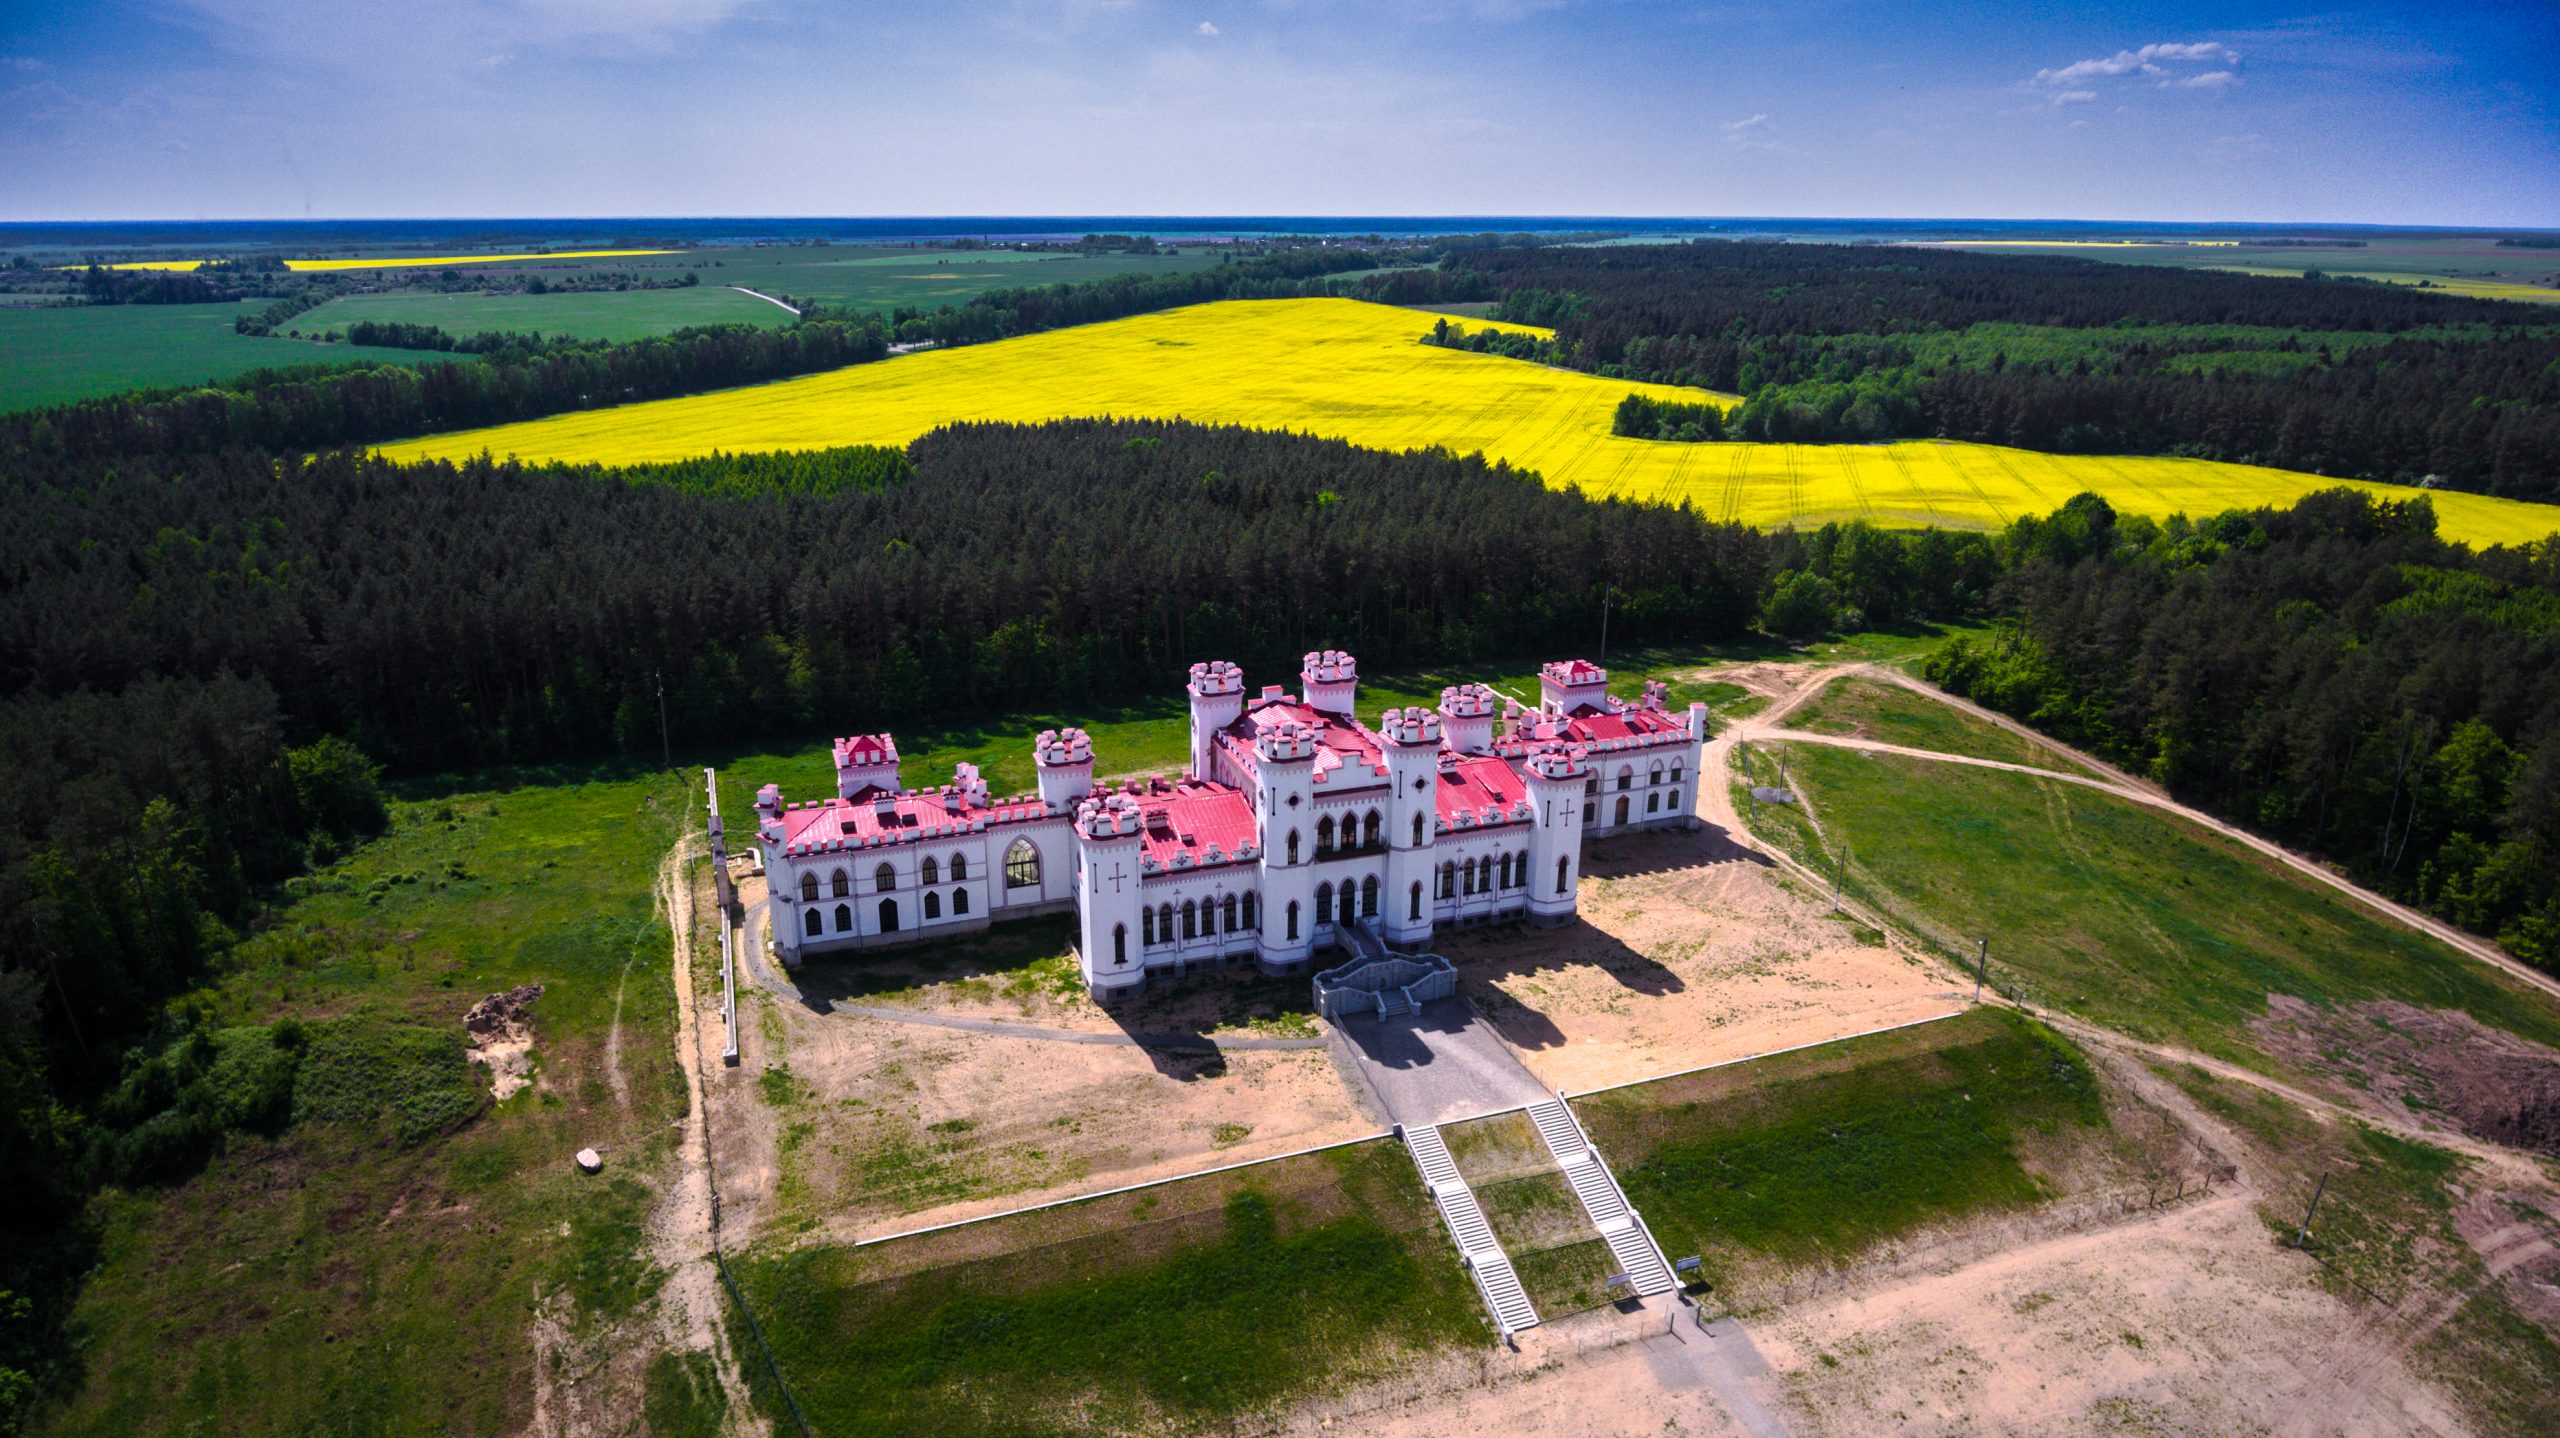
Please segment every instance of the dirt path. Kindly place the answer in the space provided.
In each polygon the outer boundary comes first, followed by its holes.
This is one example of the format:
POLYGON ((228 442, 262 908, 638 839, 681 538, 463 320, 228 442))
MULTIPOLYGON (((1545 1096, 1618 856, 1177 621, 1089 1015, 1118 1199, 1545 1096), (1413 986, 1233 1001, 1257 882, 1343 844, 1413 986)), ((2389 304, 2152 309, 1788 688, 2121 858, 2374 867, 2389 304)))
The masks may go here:
POLYGON ((800 315, 802 311, 778 298, 744 286, 733 285, 728 287, 738 292, 777 306, 796 316, 800 315))
MULTIPOLYGON (((1738 721, 1709 745, 1729 756, 1731 743, 1756 740, 1807 743, 2014 772, 2087 787, 2166 812, 2237 842, 2341 893, 2405 927, 2417 931, 2555 997, 2560 997, 2560 979, 2533 968, 2488 942, 2360 886, 2315 861, 2176 800, 2085 753, 2026 729, 2038 742, 2106 777, 2092 777, 2005 761, 1985 759, 1843 736, 1824 735, 1776 727, 1788 714, 1828 684, 1847 674, 1873 674, 1981 718, 1986 712, 1899 673, 1861 665, 1817 672, 1793 696, 1765 713, 1738 721)), ((1701 784, 1702 794, 1719 789, 1719 784, 1701 784)), ((1721 806, 1730 813, 1728 795, 1721 806)))
POLYGON ((668 1275, 658 1302, 659 1335, 667 1347, 711 1353, 728 1400, 731 1433, 743 1435, 751 1430, 749 1394, 729 1346, 721 1340, 722 1296, 712 1248, 717 1239, 717 1200, 710 1154, 709 1117, 702 1075, 703 1036, 694 980, 696 917, 693 867, 706 853, 706 836, 689 828, 660 865, 658 893, 672 933, 673 979, 677 1004, 676 1054, 687 1090, 687 1114, 675 1174, 651 1220, 653 1259, 668 1275))

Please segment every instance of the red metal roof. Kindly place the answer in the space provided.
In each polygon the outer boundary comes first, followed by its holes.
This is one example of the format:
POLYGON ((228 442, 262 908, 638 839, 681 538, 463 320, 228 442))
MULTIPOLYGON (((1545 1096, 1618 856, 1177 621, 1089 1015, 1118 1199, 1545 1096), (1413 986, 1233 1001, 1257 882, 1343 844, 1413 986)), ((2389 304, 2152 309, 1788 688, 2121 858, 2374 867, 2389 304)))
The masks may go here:
POLYGON ((1379 737, 1354 720, 1313 708, 1290 696, 1252 700, 1244 713, 1224 730, 1221 737, 1235 741, 1225 746, 1247 772, 1258 772, 1259 756, 1252 741, 1266 725, 1288 722, 1304 724, 1316 732, 1318 746, 1314 759, 1315 781, 1354 789, 1384 778, 1385 761, 1379 737), (1347 765, 1358 766, 1340 778, 1329 780, 1326 776, 1347 765))
POLYGON ((1129 790, 1140 806, 1143 857, 1162 869, 1174 869, 1178 858, 1188 855, 1191 867, 1209 864, 1208 850, 1213 846, 1218 850, 1217 863, 1233 862, 1238 850, 1257 843, 1257 822, 1244 793, 1225 784, 1185 779, 1164 788, 1137 788, 1129 790))
POLYGON ((940 790, 894 795, 890 815, 884 819, 878 812, 876 789, 870 798, 830 800, 785 808, 782 814, 785 844, 790 850, 831 848, 841 843, 850 848, 864 841, 909 843, 956 836, 960 829, 984 819, 989 825, 1051 816, 1047 805, 1035 797, 1001 800, 980 808, 955 791, 940 790))
POLYGON ((1611 714, 1589 706, 1580 706, 1569 719, 1563 736, 1573 741, 1590 742, 1669 737, 1686 738, 1686 718, 1673 716, 1664 711, 1630 707, 1611 714))
POLYGON ((1435 797, 1439 826, 1445 831, 1457 826, 1461 814, 1472 814, 1475 826, 1512 821, 1512 808, 1526 798, 1526 784, 1505 759, 1492 755, 1462 755, 1441 764, 1435 797))

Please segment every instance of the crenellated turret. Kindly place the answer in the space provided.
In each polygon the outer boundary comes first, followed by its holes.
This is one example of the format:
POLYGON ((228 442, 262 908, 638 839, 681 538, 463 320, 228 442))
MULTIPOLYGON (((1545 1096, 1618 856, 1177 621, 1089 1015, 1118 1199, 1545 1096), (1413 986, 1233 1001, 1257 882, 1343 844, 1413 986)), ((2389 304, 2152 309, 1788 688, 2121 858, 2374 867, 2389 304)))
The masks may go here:
POLYGON ((1494 735, 1494 716, 1497 704, 1504 702, 1487 686, 1471 683, 1447 687, 1441 691, 1440 713, 1444 716, 1448 747, 1459 752, 1479 754, 1491 751, 1494 735))
POLYGON ((1405 745, 1427 745, 1437 749, 1442 739, 1441 715, 1432 710, 1416 706, 1411 708, 1388 709, 1381 717, 1380 735, 1387 743, 1405 745))
POLYGON ((851 799, 871 788, 892 793, 900 791, 899 756, 891 734, 879 733, 841 738, 833 745, 839 797, 851 799))
POLYGON ((1582 787, 1589 770, 1582 748, 1549 738, 1536 743, 1522 763, 1533 816, 1529 863, 1529 910, 1532 921, 1546 926, 1569 922, 1576 910, 1582 841, 1582 787))
POLYGON ((1434 909, 1429 896, 1433 872, 1432 847, 1437 839, 1437 795, 1443 724, 1438 713, 1418 708, 1388 710, 1382 717, 1384 755, 1389 771, 1385 899, 1379 915, 1385 939, 1398 947, 1419 948, 1426 946, 1432 934, 1434 909))
POLYGON ((1191 665, 1187 687, 1190 714, 1191 772, 1196 779, 1219 779, 1216 769, 1216 736, 1236 721, 1243 707, 1243 677, 1239 666, 1227 661, 1208 661, 1191 665))
POLYGON ((1281 763, 1312 759, 1318 742, 1316 731, 1309 725, 1292 721, 1282 721, 1266 725, 1256 736, 1257 750, 1262 760, 1281 763))
POLYGON ((1092 791, 1093 753, 1090 738, 1081 728, 1041 731, 1034 744, 1038 786, 1042 800, 1054 807, 1069 807, 1079 802, 1092 791))
POLYGON ((1311 651, 1304 655, 1301 676, 1303 701, 1308 707, 1348 719, 1354 714, 1357 686, 1356 662, 1350 654, 1334 650, 1311 651))
POLYGON ((1570 714, 1579 707, 1605 708, 1607 671, 1584 660, 1551 661, 1540 668, 1541 706, 1550 713, 1570 714))

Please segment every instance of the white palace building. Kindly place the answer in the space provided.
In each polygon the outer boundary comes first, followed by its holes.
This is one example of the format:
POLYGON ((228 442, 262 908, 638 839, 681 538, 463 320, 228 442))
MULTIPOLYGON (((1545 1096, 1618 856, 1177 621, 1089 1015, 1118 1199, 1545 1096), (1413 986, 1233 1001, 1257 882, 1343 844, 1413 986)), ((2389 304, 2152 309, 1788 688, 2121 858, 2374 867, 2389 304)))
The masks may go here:
POLYGON ((902 788, 896 746, 886 733, 836 743, 837 796, 793 805, 771 784, 757 795, 758 838, 769 880, 772 943, 788 965, 807 956, 982 929, 993 921, 1073 910, 1083 977, 1098 1000, 1139 992, 1149 979, 1252 958, 1265 973, 1304 973, 1317 952, 1348 943, 1342 927, 1363 918, 1390 947, 1424 949, 1437 929, 1515 920, 1559 924, 1573 916, 1584 834, 1696 824, 1690 802, 1708 729, 1704 705, 1670 713, 1658 682, 1633 703, 1607 694, 1607 671, 1579 659, 1544 665, 1536 710, 1473 683, 1443 689, 1438 708, 1387 709, 1374 729, 1354 718, 1357 670, 1350 655, 1328 650, 1305 655, 1298 695, 1272 685, 1249 699, 1235 664, 1195 663, 1189 681, 1191 755, 1187 774, 1096 785, 1091 740, 1078 728, 1042 732, 1035 741, 1038 794, 997 799, 969 763, 943 788, 902 788))

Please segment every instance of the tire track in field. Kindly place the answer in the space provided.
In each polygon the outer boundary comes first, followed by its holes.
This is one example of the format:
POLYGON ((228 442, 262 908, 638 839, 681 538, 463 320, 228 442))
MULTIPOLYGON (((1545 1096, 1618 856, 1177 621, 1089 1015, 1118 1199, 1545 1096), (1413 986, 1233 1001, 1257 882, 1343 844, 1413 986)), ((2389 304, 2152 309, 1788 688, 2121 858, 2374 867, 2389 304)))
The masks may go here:
MULTIPOLYGON (((1994 518, 1999 526, 2006 527, 2010 521, 2003 506, 1994 501, 1981 484, 1972 466, 1966 464, 1949 466, 1981 504, 1994 518)), ((1890 452, 1897 466, 1901 468, 1916 492, 1926 493, 1919 480, 1910 476, 1910 468, 1902 447, 1897 445, 1891 448, 1890 452)), ((1940 512, 1932 502, 1930 506, 1933 516, 1940 512)))

